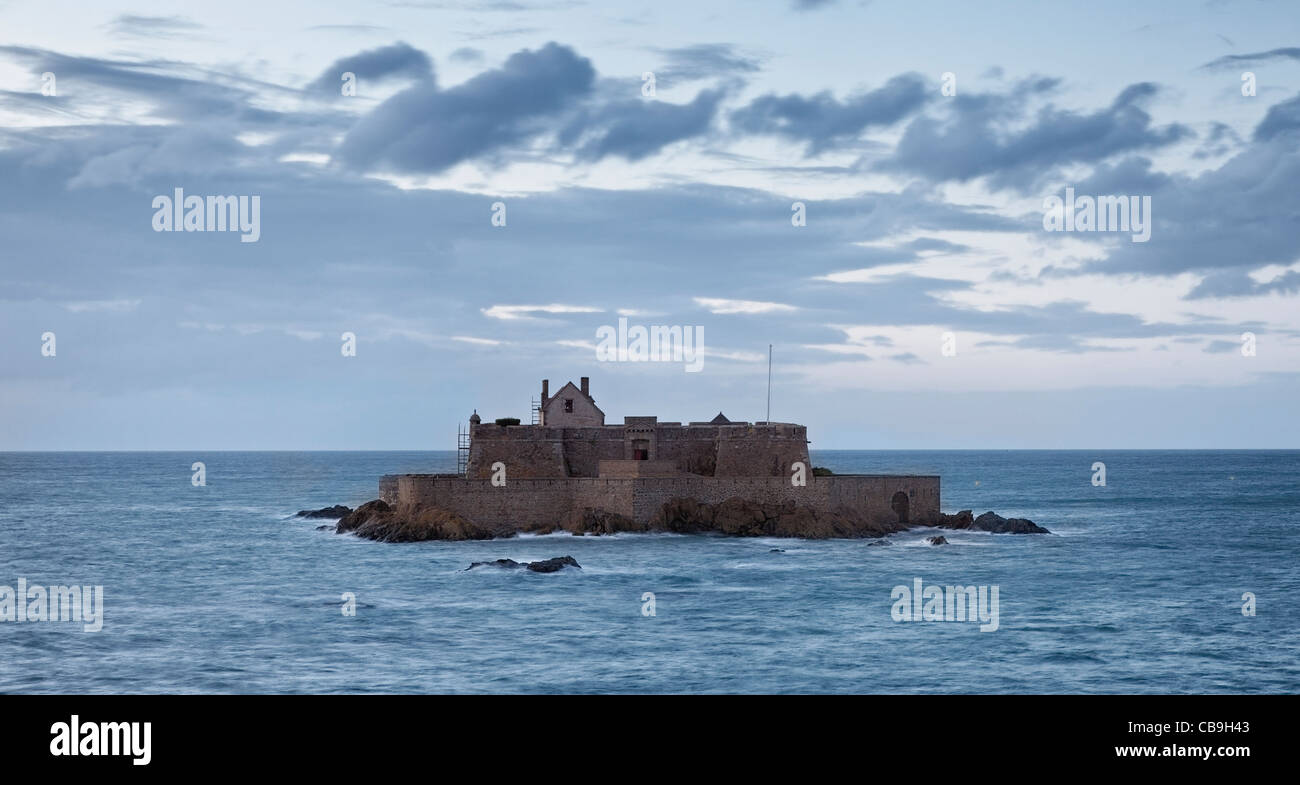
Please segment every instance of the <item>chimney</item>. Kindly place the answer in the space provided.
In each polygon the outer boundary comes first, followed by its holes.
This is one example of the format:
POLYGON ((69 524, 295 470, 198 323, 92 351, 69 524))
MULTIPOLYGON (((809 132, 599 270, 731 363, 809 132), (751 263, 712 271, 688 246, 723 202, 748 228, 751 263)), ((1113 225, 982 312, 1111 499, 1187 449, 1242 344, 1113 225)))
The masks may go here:
POLYGON ((589 377, 584 376, 580 378, 580 387, 581 391, 584 395, 589 397, 589 377))
POLYGON ((543 379, 542 382, 541 395, 541 399, 542 403, 545 403, 549 396, 548 392, 549 388, 549 379, 543 379))

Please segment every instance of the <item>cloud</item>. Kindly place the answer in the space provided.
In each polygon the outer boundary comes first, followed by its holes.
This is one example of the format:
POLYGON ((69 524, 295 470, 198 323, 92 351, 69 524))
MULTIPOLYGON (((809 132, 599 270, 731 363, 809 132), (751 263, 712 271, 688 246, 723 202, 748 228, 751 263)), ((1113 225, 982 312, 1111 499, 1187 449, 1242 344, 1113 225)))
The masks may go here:
MULTIPOLYGON (((1242 293, 1241 276, 1221 275, 1230 271, 1242 272, 1268 265, 1287 266, 1300 259, 1300 234, 1294 230, 1296 214, 1300 212, 1300 193, 1293 184, 1300 181, 1300 126, 1287 127, 1300 119, 1295 113, 1300 96, 1271 108, 1254 133, 1252 142, 1217 167, 1192 176, 1180 173, 1155 173, 1147 159, 1133 158, 1099 168, 1092 177, 1076 185, 1076 192, 1151 195, 1153 228, 1151 242, 1116 244, 1100 259, 1081 266, 1085 272, 1173 275, 1184 272, 1220 273, 1192 291, 1195 297, 1242 293)), ((1285 291, 1288 284, 1283 280, 1275 291, 1285 291)), ((1273 290, 1251 287, 1257 294, 1273 290)))
POLYGON ((1265 117, 1254 130, 1254 140, 1259 141, 1270 141, 1280 136, 1292 134, 1300 129, 1300 94, 1288 100, 1277 104, 1270 107, 1265 117))
POLYGON ((486 71, 455 87, 440 91, 432 82, 419 83, 389 98, 358 122, 348 133, 338 150, 338 159, 353 169, 369 170, 386 167, 399 172, 429 173, 442 171, 462 161, 525 144, 548 129, 538 121, 572 107, 578 99, 590 93, 595 74, 592 64, 568 47, 551 42, 537 51, 523 50, 512 55, 500 69, 486 71))
POLYGON ((734 78, 756 73, 761 70, 762 60, 757 57, 740 53, 734 45, 723 43, 709 43, 657 50, 666 60, 665 64, 654 70, 657 86, 670 86, 676 83, 709 79, 734 78))
POLYGON ((118 15, 107 25, 111 34, 128 37, 168 39, 188 36, 192 36, 196 31, 203 29, 202 25, 181 16, 162 16, 118 15))
POLYGON ((539 318, 533 315, 539 313, 553 314, 598 313, 604 310, 592 307, 558 304, 547 305, 494 305, 480 310, 487 317, 508 321, 539 318))
POLYGON ((1037 111, 1027 126, 1023 124, 1024 103, 1031 98, 1049 93, 1057 84, 1055 80, 1039 79, 1023 82, 1008 93, 959 95, 950 99, 951 111, 945 120, 926 115, 915 118, 908 125, 893 155, 873 166, 878 171, 920 176, 932 182, 965 181, 986 177, 991 187, 1030 191, 1060 168, 1072 164, 1096 164, 1125 153, 1163 148, 1193 135, 1190 128, 1177 123, 1157 128, 1141 105, 1159 92, 1154 83, 1136 83, 1124 89, 1108 107, 1087 114, 1048 106, 1037 111))
POLYGON ((1300 47, 1284 47, 1260 52, 1223 56, 1200 66, 1205 69, 1211 69, 1229 67, 1233 67, 1252 62, 1263 62, 1268 60, 1285 59, 1300 60, 1300 47))
POLYGON ((1214 353, 1219 354, 1224 353, 1228 353, 1239 350, 1242 344, 1241 343, 1228 340, 1214 340, 1209 342, 1203 347, 1202 351, 1206 353, 1214 353))
POLYGON ((749 134, 771 134, 807 143, 807 154, 814 154, 833 146, 854 141, 866 128, 889 126, 920 109, 934 92, 920 74, 910 73, 896 76, 877 89, 840 101, 827 91, 809 97, 796 94, 780 96, 772 94, 761 96, 731 114, 730 120, 734 130, 749 134))
POLYGON ((1211 273, 1186 295, 1186 299, 1228 298, 1235 297, 1252 297, 1274 293, 1286 295, 1300 293, 1300 272, 1292 270, 1281 274, 1268 281, 1257 281, 1240 271, 1224 271, 1211 273))
POLYGON ((427 82, 432 86, 434 79, 433 63, 425 53, 403 42, 399 42, 391 45, 365 51, 336 60, 319 75, 307 88, 312 91, 329 93, 336 96, 341 95, 340 89, 342 74, 350 72, 356 75, 358 82, 379 82, 395 78, 403 78, 427 82))
POLYGON ((706 90, 688 104, 679 105, 657 100, 630 100, 604 105, 575 119, 559 136, 560 144, 577 144, 576 156, 581 160, 594 161, 613 155, 635 161, 656 153, 669 144, 704 133, 709 127, 724 94, 722 90, 706 90))
POLYGON ((760 314, 782 312, 792 312, 798 309, 794 306, 772 302, 695 297, 694 302, 712 313, 724 315, 735 314, 760 314))
POLYGON ((461 47, 452 51, 449 55, 449 59, 456 62, 475 63, 479 63, 483 61, 485 56, 483 51, 479 49, 471 47, 461 47))
POLYGON ((106 300, 71 302, 64 304, 65 309, 73 313, 102 312, 123 313, 135 310, 140 305, 141 299, 116 299, 114 300, 106 300))

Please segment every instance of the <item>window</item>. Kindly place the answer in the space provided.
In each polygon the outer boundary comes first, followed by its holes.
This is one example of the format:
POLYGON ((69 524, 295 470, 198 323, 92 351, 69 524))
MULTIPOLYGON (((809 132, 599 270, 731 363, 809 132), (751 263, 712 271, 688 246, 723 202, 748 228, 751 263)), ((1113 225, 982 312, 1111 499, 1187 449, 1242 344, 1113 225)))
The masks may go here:
POLYGON ((564 411, 567 413, 573 413, 573 399, 564 399, 564 411))

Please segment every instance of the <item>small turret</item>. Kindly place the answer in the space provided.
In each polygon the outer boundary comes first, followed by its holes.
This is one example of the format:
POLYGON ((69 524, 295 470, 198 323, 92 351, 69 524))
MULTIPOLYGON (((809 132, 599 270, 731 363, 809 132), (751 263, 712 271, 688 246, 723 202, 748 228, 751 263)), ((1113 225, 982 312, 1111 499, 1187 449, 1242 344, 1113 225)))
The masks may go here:
POLYGON ((474 412, 469 419, 470 425, 477 425, 481 423, 481 417, 477 413, 475 408, 474 412))

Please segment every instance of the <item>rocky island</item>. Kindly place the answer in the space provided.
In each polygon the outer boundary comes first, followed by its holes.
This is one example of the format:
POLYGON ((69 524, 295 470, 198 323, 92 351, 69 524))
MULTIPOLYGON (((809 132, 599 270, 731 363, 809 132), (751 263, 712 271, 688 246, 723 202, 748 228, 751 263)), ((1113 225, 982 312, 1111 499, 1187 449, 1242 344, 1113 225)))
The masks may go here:
POLYGON ((929 475, 841 475, 810 466, 805 426, 790 423, 730 421, 721 413, 708 422, 660 422, 654 416, 630 416, 620 425, 609 425, 591 395, 587 376, 576 386, 570 381, 552 395, 545 379, 532 425, 508 418, 485 424, 476 412, 459 450, 457 473, 389 475, 380 480, 380 498, 352 510, 341 506, 299 513, 305 517, 340 517, 335 531, 387 542, 490 539, 524 533, 569 532, 578 535, 641 532, 713 533, 741 537, 877 538, 918 525, 1006 533, 1049 533, 1031 521, 985 513, 977 518, 968 510, 950 516, 939 512, 940 477, 929 475))

